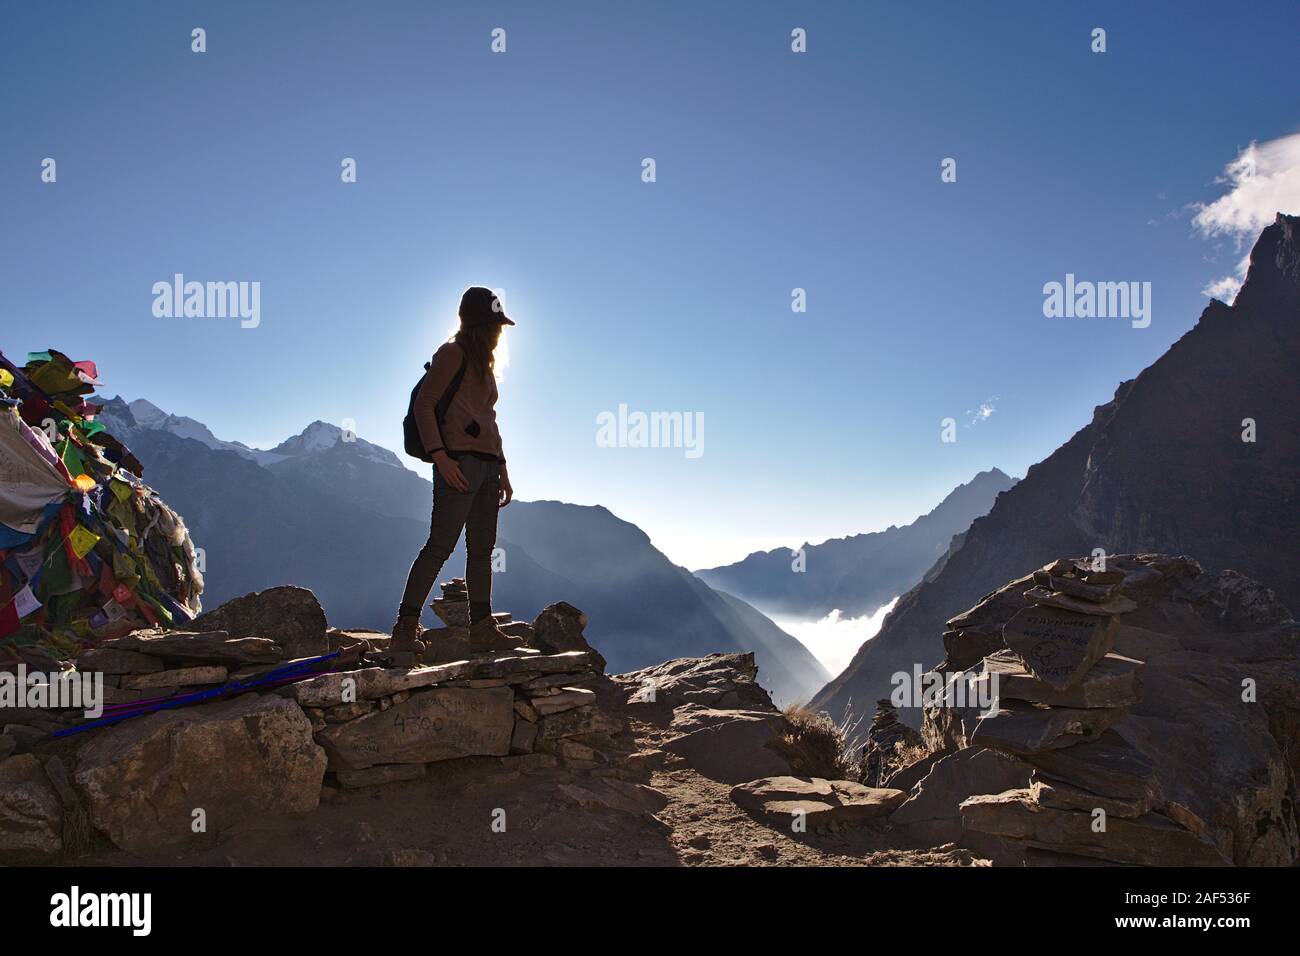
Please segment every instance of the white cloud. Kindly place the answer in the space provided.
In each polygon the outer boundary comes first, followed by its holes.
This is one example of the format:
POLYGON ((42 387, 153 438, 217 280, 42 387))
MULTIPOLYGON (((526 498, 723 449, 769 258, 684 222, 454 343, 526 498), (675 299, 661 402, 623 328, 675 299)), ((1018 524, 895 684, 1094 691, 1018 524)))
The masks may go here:
POLYGON ((996 403, 998 398, 995 396, 986 400, 980 404, 979 408, 975 410, 967 409, 966 414, 971 417, 966 427, 972 427, 989 420, 996 411, 996 403))
MULTIPOLYGON (((1278 212, 1300 213, 1300 132, 1262 143, 1251 143, 1230 162, 1217 182, 1228 187, 1228 192, 1209 204, 1197 204, 1193 225, 1203 238, 1226 237, 1232 239, 1238 250, 1255 239, 1262 229, 1273 222, 1278 212)), ((1238 264, 1235 275, 1223 277, 1207 285, 1203 293, 1231 302, 1244 279, 1249 263, 1248 253, 1238 264)))
POLYGON ((834 609, 822 619, 810 621, 802 619, 773 616, 773 621, 784 630, 795 637, 834 675, 839 675, 848 665, 862 644, 875 637, 881 628, 885 618, 893 609, 900 598, 896 597, 873 613, 855 618, 843 617, 839 609, 834 609))

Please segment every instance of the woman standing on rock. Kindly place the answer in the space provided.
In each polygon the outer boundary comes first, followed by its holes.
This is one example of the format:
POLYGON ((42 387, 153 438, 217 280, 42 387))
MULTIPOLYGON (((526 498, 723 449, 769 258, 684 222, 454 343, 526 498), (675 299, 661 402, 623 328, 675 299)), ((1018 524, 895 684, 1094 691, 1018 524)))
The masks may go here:
POLYGON ((412 410, 421 444, 435 468, 430 535, 411 566, 393 632, 389 651, 422 653, 420 614, 438 575, 464 529, 466 540, 466 573, 471 625, 469 635, 471 653, 507 650, 518 643, 499 630, 491 615, 491 555, 496 543, 498 511, 514 497, 494 411, 498 395, 494 366, 496 349, 504 326, 516 324, 506 316, 499 298, 488 288, 472 287, 464 291, 459 308, 460 327, 452 339, 437 350, 413 399, 412 410))

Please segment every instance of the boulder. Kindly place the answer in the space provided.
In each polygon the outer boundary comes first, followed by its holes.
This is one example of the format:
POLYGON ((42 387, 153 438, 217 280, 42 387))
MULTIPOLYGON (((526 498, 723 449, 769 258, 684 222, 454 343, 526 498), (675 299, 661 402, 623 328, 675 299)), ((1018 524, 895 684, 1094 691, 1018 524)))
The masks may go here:
POLYGON ((913 763, 897 770, 890 774, 880 785, 886 787, 911 792, 915 786, 929 774, 935 764, 948 755, 943 752, 930 753, 913 763))
POLYGON ((199 616, 190 626, 195 630, 225 630, 232 638, 255 637, 270 639, 283 649, 287 658, 292 659, 322 655, 328 652, 326 616, 314 594, 306 588, 291 586, 278 586, 233 599, 199 616))
POLYGON ((1159 813, 1149 813, 1133 819, 1107 815, 1104 829, 1097 830, 1093 813, 1043 807, 1034 802, 1032 790, 1020 789, 997 794, 974 796, 961 804, 961 814, 966 828, 1018 841, 1035 848, 1129 864, 1179 867, 1194 866, 1223 866, 1228 862, 1212 843, 1197 836, 1159 813))
POLYGON ((725 783, 737 784, 752 779, 754 773, 776 776, 788 774, 791 768, 787 760, 771 746, 783 733, 786 721, 780 715, 759 712, 715 711, 717 719, 662 744, 662 749, 682 758, 701 775, 725 783))
POLYGON ((605 666, 605 661, 586 640, 583 633, 588 622, 586 614, 566 602, 561 601, 550 605, 543 609, 534 621, 529 635, 530 645, 538 648, 544 653, 551 654, 569 651, 590 651, 599 662, 598 669, 603 673, 605 666))
POLYGON ((890 824, 901 827, 908 827, 920 824, 936 824, 929 829, 938 845, 945 842, 959 842, 962 831, 959 809, 962 802, 973 795, 996 793, 1029 785, 1034 769, 1017 758, 990 750, 968 748, 943 757, 935 762, 929 773, 912 788, 912 795, 890 816, 890 824))
POLYGON ((195 838, 191 827, 196 809, 204 810, 208 831, 214 832, 254 815, 311 811, 317 806, 326 764, 325 752, 312 740, 310 723, 298 704, 280 697, 246 694, 232 701, 153 713, 95 732, 79 751, 74 781, 88 808, 93 824, 121 849, 141 852, 195 838))
POLYGON ((738 805, 762 817, 772 824, 785 827, 801 816, 809 827, 820 827, 833 823, 853 825, 886 816, 904 801, 906 795, 900 790, 868 787, 854 781, 782 775, 758 779, 733 787, 730 798, 738 805))
POLYGON ((756 682, 757 668, 753 653, 714 653, 701 658, 682 658, 616 676, 612 678, 629 690, 628 704, 660 704, 673 708, 685 703, 695 703, 717 708, 761 710, 776 713, 776 708, 767 692, 756 682))
POLYGON ((47 863, 62 852, 63 811, 60 799, 37 758, 30 754, 21 754, 0 761, 0 865, 47 863))
POLYGON ((331 770, 360 770, 379 764, 425 763, 474 755, 508 755, 514 727, 513 691, 508 687, 486 688, 437 687, 413 692, 405 701, 342 724, 330 725, 315 735, 328 754, 331 770))

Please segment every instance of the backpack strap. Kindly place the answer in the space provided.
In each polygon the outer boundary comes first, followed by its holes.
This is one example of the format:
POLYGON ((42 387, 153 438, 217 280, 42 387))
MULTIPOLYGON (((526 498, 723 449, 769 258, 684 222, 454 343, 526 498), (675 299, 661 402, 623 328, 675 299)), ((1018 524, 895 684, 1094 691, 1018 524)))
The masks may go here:
MULTIPOLYGON (((461 384, 467 368, 467 357, 463 356, 457 372, 440 398, 435 408, 435 416, 440 432, 443 427, 444 420, 451 403, 461 384)), ((430 367, 431 363, 425 363, 426 374, 430 367)))

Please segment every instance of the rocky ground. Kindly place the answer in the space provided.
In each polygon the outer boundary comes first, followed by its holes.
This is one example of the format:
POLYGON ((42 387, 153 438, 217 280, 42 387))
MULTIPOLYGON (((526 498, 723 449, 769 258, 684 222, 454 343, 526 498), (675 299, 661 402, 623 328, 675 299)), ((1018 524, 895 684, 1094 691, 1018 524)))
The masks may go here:
MULTIPOLYGON (((598 691, 603 712, 626 723, 629 742, 617 764, 590 768, 565 766, 543 754, 467 757, 430 763, 420 779, 353 788, 326 787, 321 805, 307 813, 252 817, 179 846, 132 852, 104 848, 68 863, 110 866, 161 865, 203 866, 321 865, 632 866, 883 866, 963 866, 983 863, 961 848, 901 849, 888 824, 814 826, 798 835, 782 820, 774 824, 740 808, 732 797, 733 784, 705 775, 726 776, 734 754, 715 749, 690 750, 690 759, 662 749, 703 728, 716 736, 716 727, 759 712, 778 724, 781 719, 760 687, 752 682, 753 662, 748 655, 716 656, 710 659, 669 662, 686 673, 674 677, 662 674, 658 701, 637 700, 646 679, 645 672, 601 680, 598 691), (693 713, 688 734, 672 724, 682 694, 712 698, 707 722, 693 713)), ((779 761, 766 769, 790 769, 779 761)))
POLYGON ((729 799, 730 786, 712 781, 689 768, 655 771, 649 778, 650 791, 612 777, 580 777, 561 769, 524 773, 502 766, 494 757, 450 761, 426 779, 346 792, 310 813, 246 821, 186 848, 134 854, 109 849, 68 863, 80 866, 180 865, 184 866, 345 865, 440 866, 733 866, 793 865, 802 866, 962 866, 977 862, 968 851, 958 849, 906 850, 892 848, 889 827, 859 828, 797 840, 754 819, 729 799), (506 811, 506 832, 492 831, 493 814, 499 807, 506 811))
POLYGON ((921 734, 904 725, 884 700, 858 753, 824 715, 776 708, 760 683, 752 653, 712 654, 611 676, 585 637, 586 615, 565 603, 550 606, 532 623, 501 621, 519 646, 487 655, 470 655, 463 627, 448 624, 421 663, 395 663, 382 634, 329 630, 303 594, 256 594, 217 631, 139 631, 83 652, 78 671, 102 673, 126 719, 86 729, 76 708, 12 710, 0 736, 0 862, 75 865, 444 865, 675 866, 1294 865, 1299 852, 1295 811, 1300 693, 1300 629, 1270 591, 1232 572, 1208 574, 1188 558, 1115 556, 1105 572, 1061 560, 1003 587, 948 623, 945 694, 927 699, 921 734), (310 673, 263 633, 298 634, 300 651, 339 649, 310 673), (167 692, 189 705, 138 712, 167 692), (310 612, 293 627, 289 605, 310 612))

